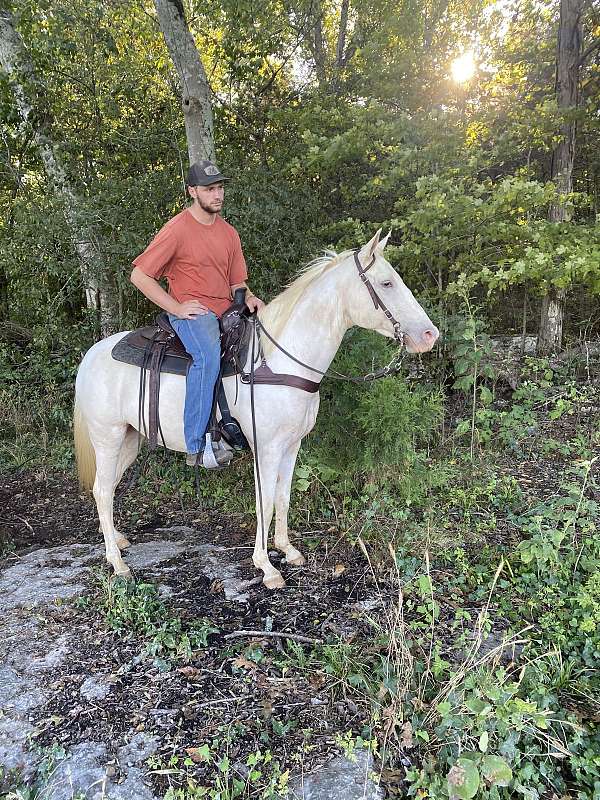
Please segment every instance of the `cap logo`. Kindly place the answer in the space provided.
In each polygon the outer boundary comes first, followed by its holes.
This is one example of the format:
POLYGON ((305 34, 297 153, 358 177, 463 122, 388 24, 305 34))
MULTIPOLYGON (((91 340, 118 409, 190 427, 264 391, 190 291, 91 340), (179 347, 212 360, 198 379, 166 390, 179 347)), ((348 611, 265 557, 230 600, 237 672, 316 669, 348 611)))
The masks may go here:
POLYGON ((210 176, 217 175, 219 174, 219 170, 216 166, 212 165, 209 165, 205 167, 204 172, 205 174, 210 176))

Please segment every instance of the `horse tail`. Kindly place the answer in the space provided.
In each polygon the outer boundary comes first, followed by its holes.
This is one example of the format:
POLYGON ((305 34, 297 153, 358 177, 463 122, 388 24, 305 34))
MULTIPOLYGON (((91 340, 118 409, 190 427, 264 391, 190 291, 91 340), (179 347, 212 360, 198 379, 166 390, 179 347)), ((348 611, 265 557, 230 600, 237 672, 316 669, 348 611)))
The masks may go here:
POLYGON ((88 493, 92 490, 96 474, 96 465, 95 452, 90 439, 89 434, 88 427, 77 401, 76 400, 74 411, 74 442, 77 467, 80 489, 88 493))

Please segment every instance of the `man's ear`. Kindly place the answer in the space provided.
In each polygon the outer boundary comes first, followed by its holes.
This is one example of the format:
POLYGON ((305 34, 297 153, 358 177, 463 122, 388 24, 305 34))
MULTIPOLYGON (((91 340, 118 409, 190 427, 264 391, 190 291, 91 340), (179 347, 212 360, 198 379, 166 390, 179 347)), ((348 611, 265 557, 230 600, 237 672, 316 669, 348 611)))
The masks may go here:
POLYGON ((362 263, 364 264, 370 260, 371 260, 379 244, 381 231, 381 227, 367 244, 362 247, 359 253, 359 257, 362 263))

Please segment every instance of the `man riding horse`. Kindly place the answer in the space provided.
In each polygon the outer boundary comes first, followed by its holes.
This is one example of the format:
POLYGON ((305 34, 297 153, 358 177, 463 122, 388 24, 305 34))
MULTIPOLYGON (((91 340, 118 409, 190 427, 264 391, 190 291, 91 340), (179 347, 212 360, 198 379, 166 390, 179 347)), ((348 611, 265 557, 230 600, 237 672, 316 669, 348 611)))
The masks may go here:
MULTIPOLYGON (((184 415, 184 430, 188 465, 226 466, 232 458, 231 450, 213 448, 214 458, 204 458, 205 434, 212 408, 214 387, 219 373, 220 361, 220 341, 219 318, 231 303, 233 292, 239 288, 246 288, 247 270, 238 232, 220 216, 224 195, 224 181, 228 180, 211 160, 203 160, 191 165, 186 182, 188 192, 194 203, 166 223, 143 253, 134 260, 131 281, 146 297, 168 313, 170 322, 193 360, 187 375, 184 415), (158 281, 166 277, 169 292, 163 289, 158 281)), ((259 311, 265 304, 247 289, 246 303, 250 311, 259 311)))

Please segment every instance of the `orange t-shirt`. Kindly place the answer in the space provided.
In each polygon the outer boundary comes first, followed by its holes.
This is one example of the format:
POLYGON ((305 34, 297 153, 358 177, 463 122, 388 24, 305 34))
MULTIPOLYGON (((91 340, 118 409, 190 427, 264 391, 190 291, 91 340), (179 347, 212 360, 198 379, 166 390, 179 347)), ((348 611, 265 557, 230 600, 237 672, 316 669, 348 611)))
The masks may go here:
POLYGON ((247 269, 241 246, 239 235, 233 227, 217 215, 211 225, 201 224, 187 208, 165 224, 144 252, 133 261, 134 266, 154 279, 167 278, 169 292, 179 303, 196 298, 219 317, 231 303, 231 286, 242 283, 247 279, 247 269))

